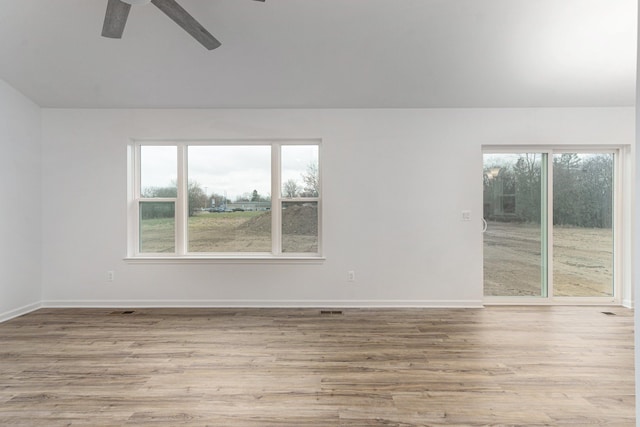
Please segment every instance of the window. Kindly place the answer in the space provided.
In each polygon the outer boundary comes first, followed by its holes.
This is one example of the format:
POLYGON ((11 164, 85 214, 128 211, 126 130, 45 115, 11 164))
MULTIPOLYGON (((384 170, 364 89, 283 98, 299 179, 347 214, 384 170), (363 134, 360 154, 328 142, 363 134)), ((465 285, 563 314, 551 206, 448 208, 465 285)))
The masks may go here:
POLYGON ((231 142, 209 143, 138 143, 131 146, 130 234, 129 257, 136 258, 300 258, 320 257, 321 249, 320 228, 321 214, 320 155, 318 141, 299 141, 288 143, 243 143, 231 142))

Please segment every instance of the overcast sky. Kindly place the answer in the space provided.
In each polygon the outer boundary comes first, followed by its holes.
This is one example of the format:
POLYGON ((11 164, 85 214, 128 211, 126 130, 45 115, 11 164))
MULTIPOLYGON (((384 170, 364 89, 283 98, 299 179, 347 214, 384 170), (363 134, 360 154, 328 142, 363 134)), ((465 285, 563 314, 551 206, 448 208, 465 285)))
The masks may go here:
MULTIPOLYGON (((271 195, 271 153, 271 146, 190 146, 188 152, 188 165, 189 181, 196 181, 208 195, 215 194, 225 195, 232 200, 245 193, 251 193, 256 189, 261 196, 271 195)), ((175 146, 141 146, 141 187, 168 187, 177 180, 177 150, 175 146)), ((303 188, 302 174, 306 172, 309 164, 318 162, 318 148, 313 145, 304 145, 300 146, 282 146, 282 183, 292 178, 303 188)))

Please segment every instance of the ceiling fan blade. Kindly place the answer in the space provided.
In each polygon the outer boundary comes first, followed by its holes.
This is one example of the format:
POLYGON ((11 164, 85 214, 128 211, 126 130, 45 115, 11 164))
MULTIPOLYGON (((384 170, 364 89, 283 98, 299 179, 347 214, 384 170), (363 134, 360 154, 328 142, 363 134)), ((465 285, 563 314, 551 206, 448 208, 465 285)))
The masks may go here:
POLYGON ((213 50, 222 44, 210 33, 183 8, 174 0, 151 0, 151 2, 170 18, 186 31, 206 48, 209 50, 213 50))
POLYGON ((108 0, 106 12, 102 32, 102 37, 117 38, 121 38, 122 36, 131 6, 130 4, 125 3, 120 0, 108 0))

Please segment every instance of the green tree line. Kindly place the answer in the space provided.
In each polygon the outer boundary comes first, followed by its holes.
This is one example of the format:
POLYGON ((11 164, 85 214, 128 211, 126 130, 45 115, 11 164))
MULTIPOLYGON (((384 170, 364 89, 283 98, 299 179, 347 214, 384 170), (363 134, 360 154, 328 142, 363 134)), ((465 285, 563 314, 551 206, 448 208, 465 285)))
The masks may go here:
MULTIPOLYGON (((196 211, 216 206, 222 206, 232 202, 221 195, 214 193, 208 196, 197 181, 189 181, 188 186, 188 212, 189 216, 193 216, 196 211)), ((163 218, 169 218, 174 217, 175 207, 173 203, 165 202, 143 202, 140 215, 142 219, 163 218)), ((142 198, 173 198, 177 197, 177 185, 162 187, 147 187, 142 190, 141 195, 142 198)), ((258 193, 256 189, 240 196, 236 197, 236 202, 249 201, 271 201, 270 196, 263 196, 258 193)))
MULTIPOLYGON (((599 228, 608 228, 612 226, 613 170, 612 156, 607 154, 602 155, 580 156, 572 152, 553 156, 553 225, 599 228)), ((496 209, 484 214, 491 219, 510 219, 540 224, 541 218, 542 195, 541 191, 542 173, 541 155, 537 154, 523 154, 512 164, 486 165, 484 169, 484 187, 485 201, 492 200, 493 205, 498 201, 502 204, 498 210, 503 216, 495 215, 496 209)))
MULTIPOLYGON (((161 218, 165 218, 174 217, 175 207, 173 203, 163 202, 144 202, 140 214, 142 219, 161 218)), ((194 181, 189 181, 188 186, 188 208, 189 216, 193 215, 195 211, 207 206, 207 202, 211 203, 210 201, 215 195, 208 198, 204 191, 198 183, 194 181)), ((141 197, 146 198, 173 198, 177 197, 177 185, 163 187, 147 187, 142 190, 141 197)))
MULTIPOLYGON (((319 193, 319 172, 317 162, 312 162, 307 167, 306 173, 301 174, 303 186, 292 180, 287 181, 283 187, 283 196, 288 197, 317 197, 319 193)), ((225 196, 215 193, 208 196, 197 181, 188 181, 188 216, 193 216, 195 212, 203 208, 218 207, 231 202, 225 196)), ((166 218, 173 218, 175 213, 175 207, 173 203, 165 202, 143 202, 140 213, 141 219, 166 218)), ((161 187, 145 187, 141 192, 141 198, 177 198, 177 185, 174 181, 171 186, 161 187)), ((256 189, 236 197, 235 202, 266 202, 271 201, 270 195, 260 195, 256 189)))

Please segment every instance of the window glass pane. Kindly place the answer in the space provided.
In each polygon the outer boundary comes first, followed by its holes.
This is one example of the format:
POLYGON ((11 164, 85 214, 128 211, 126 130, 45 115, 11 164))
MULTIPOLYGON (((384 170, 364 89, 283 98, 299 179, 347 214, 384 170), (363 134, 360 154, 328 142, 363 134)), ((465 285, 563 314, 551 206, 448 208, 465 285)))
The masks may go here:
POLYGON ((175 253, 175 206, 174 202, 140 202, 140 245, 139 249, 141 253, 175 253))
POLYGON ((281 147, 281 167, 282 197, 286 198, 301 197, 318 197, 319 193, 318 150, 318 145, 286 145, 281 147))
POLYGON ((553 273, 554 295, 559 296, 589 297, 594 296, 613 296, 613 154, 588 154, 564 153, 553 155, 553 273))
POLYGON ((543 163, 546 155, 531 153, 515 154, 484 154, 483 192, 484 208, 483 216, 488 225, 483 236, 484 260, 484 296, 546 296, 545 261, 544 250, 546 233, 541 214, 545 209, 543 188, 544 182, 543 163))
POLYGON ((282 252, 297 253, 318 253, 318 202, 282 202, 282 252))
POLYGON ((271 237, 271 146, 189 146, 188 151, 188 185, 189 191, 188 252, 272 252, 271 237))
POLYGON ((141 146, 141 169, 140 171, 141 197, 145 198, 160 197, 177 197, 177 148, 174 146, 141 146))

